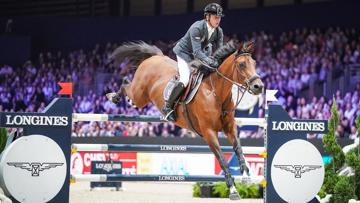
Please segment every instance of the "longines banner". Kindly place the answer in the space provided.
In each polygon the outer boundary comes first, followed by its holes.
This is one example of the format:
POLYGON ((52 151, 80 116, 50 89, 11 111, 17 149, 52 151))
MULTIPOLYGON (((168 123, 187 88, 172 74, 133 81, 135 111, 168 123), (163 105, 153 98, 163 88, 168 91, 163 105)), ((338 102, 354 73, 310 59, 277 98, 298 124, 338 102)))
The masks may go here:
POLYGON ((72 117, 72 103, 70 99, 64 98, 57 98, 52 101, 42 113, 26 113, 0 112, 0 126, 10 128, 22 128, 24 136, 17 139, 4 150, 0 163, 0 172, 2 175, 0 179, 1 186, 7 194, 13 196, 13 202, 34 202, 38 203, 45 202, 69 202, 69 196, 70 166, 70 152, 72 117))
POLYGON ((64 116, 46 116, 42 114, 16 113, 2 113, 0 119, 0 126, 9 128, 14 127, 14 128, 30 126, 40 126, 38 127, 45 126, 67 126, 69 123, 68 117, 64 116))
POLYGON ((55 197, 61 189, 65 181, 67 170, 67 163, 62 149, 51 139, 42 135, 31 135, 22 137, 14 141, 4 152, 0 164, 0 168, 2 176, 0 180, 1 184, 5 187, 6 192, 11 194, 14 198, 20 202, 45 202, 49 201, 55 197))
POLYGON ((268 155, 267 160, 267 185, 266 192, 268 197, 272 197, 271 202, 318 202, 315 197, 323 184, 324 176, 324 165, 321 154, 315 146, 306 140, 308 134, 323 134, 327 132, 327 120, 295 120, 291 119, 286 111, 279 105, 269 105, 269 114, 267 130, 267 151, 268 155))

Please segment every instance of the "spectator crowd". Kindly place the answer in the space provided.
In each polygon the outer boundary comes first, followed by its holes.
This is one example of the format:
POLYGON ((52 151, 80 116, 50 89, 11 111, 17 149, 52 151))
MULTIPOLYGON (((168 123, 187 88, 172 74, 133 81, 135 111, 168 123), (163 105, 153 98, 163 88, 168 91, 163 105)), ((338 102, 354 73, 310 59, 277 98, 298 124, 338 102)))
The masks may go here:
MULTIPOLYGON (((304 91, 308 91, 312 87, 320 86, 325 83, 328 76, 337 77, 342 75, 345 66, 360 64, 360 39, 359 30, 352 28, 344 28, 310 29, 304 28, 281 33, 278 37, 266 32, 255 32, 248 35, 234 35, 225 37, 225 41, 234 40, 256 40, 256 49, 253 56, 257 62, 257 70, 265 84, 266 89, 277 89, 280 102, 293 118, 308 119, 329 119, 331 115, 330 110, 334 97, 340 116, 340 123, 337 129, 338 137, 348 137, 354 139, 357 135, 355 120, 360 114, 359 98, 360 94, 360 84, 354 84, 347 93, 334 89, 332 97, 301 96, 304 91)), ((74 93, 73 108, 74 112, 138 115, 161 115, 155 106, 151 104, 142 109, 135 108, 128 104, 125 97, 117 106, 106 99, 105 93, 117 91, 121 84, 122 78, 126 76, 131 79, 134 73, 134 68, 129 66, 125 61, 119 65, 109 62, 108 57, 119 44, 109 43, 105 45, 96 44, 92 50, 76 50, 69 53, 57 52, 40 52, 35 60, 25 62, 22 67, 14 67, 9 64, 0 64, 0 111, 41 112, 57 94, 59 81, 71 81, 74 85, 74 93)), ((73 124, 73 136, 85 137, 102 136, 131 136, 196 137, 193 133, 177 127, 171 123, 102 122, 79 122, 73 124)), ((156 45, 168 56, 175 58, 172 51, 173 41, 151 41, 147 43, 156 45)), ((240 137, 262 137, 263 133, 260 129, 255 132, 240 132, 240 137)), ((263 116, 263 111, 259 110, 259 117, 263 116)))

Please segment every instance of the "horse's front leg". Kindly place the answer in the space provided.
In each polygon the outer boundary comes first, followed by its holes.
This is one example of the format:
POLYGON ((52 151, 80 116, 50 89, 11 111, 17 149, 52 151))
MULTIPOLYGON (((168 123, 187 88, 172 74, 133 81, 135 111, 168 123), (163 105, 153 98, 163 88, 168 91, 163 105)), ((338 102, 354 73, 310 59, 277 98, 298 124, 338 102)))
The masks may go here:
POLYGON ((234 117, 232 113, 225 115, 223 122, 224 123, 223 130, 235 153, 239 162, 240 168, 240 175, 244 175, 244 171, 247 175, 251 175, 249 173, 249 169, 246 163, 241 144, 240 145, 240 140, 237 135, 237 126, 235 122, 234 117))
POLYGON ((203 135, 203 136, 205 140, 208 144, 211 150, 214 154, 218 161, 221 167, 224 172, 225 180, 228 188, 230 189, 230 193, 229 198, 232 200, 239 200, 240 196, 237 191, 235 187, 234 179, 232 177, 229 171, 228 164, 220 147, 219 140, 218 142, 217 132, 213 130, 207 130, 203 135))

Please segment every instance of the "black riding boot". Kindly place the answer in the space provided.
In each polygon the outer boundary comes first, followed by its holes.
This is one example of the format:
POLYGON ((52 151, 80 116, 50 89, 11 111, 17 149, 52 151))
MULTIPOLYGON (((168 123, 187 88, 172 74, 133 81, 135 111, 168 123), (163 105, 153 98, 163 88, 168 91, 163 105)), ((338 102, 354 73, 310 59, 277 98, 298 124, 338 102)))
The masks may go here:
POLYGON ((162 109, 163 115, 164 113, 164 118, 165 120, 174 122, 176 119, 176 115, 174 109, 174 105, 178 98, 181 94, 185 88, 182 82, 177 82, 175 86, 172 90, 167 100, 165 100, 165 103, 163 108, 162 109))

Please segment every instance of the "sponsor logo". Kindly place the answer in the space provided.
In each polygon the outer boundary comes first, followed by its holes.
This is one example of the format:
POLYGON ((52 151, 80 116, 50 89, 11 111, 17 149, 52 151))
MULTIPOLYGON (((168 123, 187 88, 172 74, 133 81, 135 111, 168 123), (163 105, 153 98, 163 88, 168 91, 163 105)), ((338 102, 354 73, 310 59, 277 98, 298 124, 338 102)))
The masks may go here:
POLYGON ((119 169, 123 168, 122 167, 120 163, 116 164, 112 163, 96 163, 95 167, 97 168, 95 169, 101 169, 107 172, 109 172, 113 170, 119 169))
POLYGON ((162 176, 159 176, 159 180, 162 181, 183 181, 185 180, 185 176, 175 176, 166 175, 162 176))
POLYGON ((67 171, 67 163, 64 153, 58 144, 50 138, 42 135, 30 135, 18 138, 4 150, 0 163, 3 176, 1 180, 3 189, 19 202, 48 202, 56 196, 64 185, 66 179, 67 171))
POLYGON ((175 146, 167 145, 161 145, 160 148, 161 151, 187 151, 187 147, 185 146, 179 146, 173 145, 175 146))
POLYGON ((122 162, 122 174, 137 174, 137 153, 135 152, 83 152, 79 152, 77 153, 73 153, 71 156, 71 165, 72 163, 71 169, 72 173, 77 174, 90 174, 91 172, 91 162, 94 161, 118 161, 122 162))
POLYGON ((20 115, 6 115, 6 125, 17 125, 22 126, 27 125, 46 126, 67 126, 69 122, 68 121, 68 117, 64 116, 38 116, 20 115))
POLYGON ((320 169, 323 166, 319 165, 274 165, 275 168, 277 168, 293 173, 295 178, 301 178, 301 175, 304 173, 308 172, 312 170, 320 169))
POLYGON ((285 143, 279 148, 275 154, 271 164, 271 181, 275 190, 280 197, 287 202, 308 202, 314 198, 319 191, 323 183, 324 177, 324 167, 322 157, 320 153, 315 146, 306 140, 294 139, 285 143))
POLYGON ((65 163, 38 163, 20 162, 9 162, 7 163, 9 166, 13 166, 22 169, 27 170, 31 172, 31 176, 40 176, 40 171, 48 170, 52 168, 56 168, 57 166, 61 166, 65 163))
POLYGON ((325 123, 323 122, 313 122, 295 121, 283 121, 277 122, 279 121, 273 121, 272 124, 272 130, 277 131, 325 131, 325 123))
POLYGON ((71 155, 71 169, 70 167, 71 174, 82 174, 84 169, 83 159, 80 153, 74 153, 72 154, 71 155))

